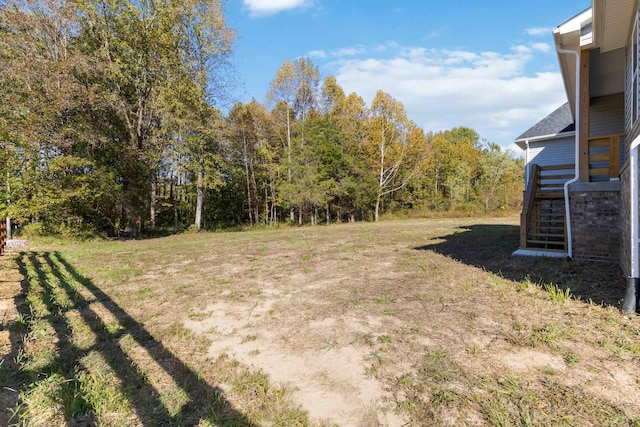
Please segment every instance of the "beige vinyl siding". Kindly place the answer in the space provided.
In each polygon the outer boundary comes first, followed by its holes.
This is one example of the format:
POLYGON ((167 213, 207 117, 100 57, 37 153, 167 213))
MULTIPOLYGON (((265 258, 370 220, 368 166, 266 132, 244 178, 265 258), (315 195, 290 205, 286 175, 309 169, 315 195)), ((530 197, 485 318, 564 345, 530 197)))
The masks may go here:
MULTIPOLYGON (((567 137, 558 139, 534 142, 529 143, 529 164, 538 164, 539 166, 574 165, 574 156, 575 150, 574 148, 575 136, 569 136, 567 137)), ((542 172, 543 176, 550 173, 556 173, 560 172, 570 174, 574 172, 574 167, 568 169, 563 171, 552 171, 542 172)), ((553 183, 551 180, 546 183, 553 183)), ((560 185, 560 181, 556 182, 560 185)))
MULTIPOLYGON (((620 93, 591 99, 590 116, 590 137, 606 136, 625 133, 625 127, 624 94, 620 93)), ((626 159, 625 139, 622 137, 620 145, 620 165, 623 165, 626 159)), ((592 150, 590 154, 600 154, 592 150)), ((606 148, 602 147, 603 152, 607 152, 606 148)), ((593 167, 601 167, 597 165, 593 167)))
POLYGON ((615 134, 620 134, 624 133, 624 94, 620 93, 591 99, 590 116, 590 137, 603 136, 615 134))
POLYGON ((544 141, 532 142, 529 145, 529 163, 534 163, 543 166, 549 166, 567 164, 574 164, 574 148, 575 136, 570 136, 565 138, 544 141))
MULTIPOLYGON (((639 35, 640 19, 637 4, 636 9, 633 16, 634 17, 630 36, 627 46, 627 63, 625 81, 625 125, 626 141, 633 141, 640 132, 640 122, 639 118, 640 104, 640 50, 639 35)), ((625 143, 625 153, 627 147, 625 143)))

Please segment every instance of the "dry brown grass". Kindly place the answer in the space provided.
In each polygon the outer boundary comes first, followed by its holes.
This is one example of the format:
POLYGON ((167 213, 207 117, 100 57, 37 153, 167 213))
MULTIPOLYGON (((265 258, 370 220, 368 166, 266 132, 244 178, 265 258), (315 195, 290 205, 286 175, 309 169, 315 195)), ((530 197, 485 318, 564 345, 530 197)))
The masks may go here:
POLYGON ((624 317, 617 309, 625 283, 616 266, 545 259, 512 258, 509 254, 517 247, 518 231, 515 219, 436 219, 189 235, 142 241, 73 243, 35 246, 15 259, 23 279, 22 320, 3 323, 15 339, 6 348, 0 375, 15 392, 3 391, 5 419, 20 392, 20 405, 13 420, 31 424, 91 421, 106 425, 499 425, 638 425, 640 389, 636 379, 640 348, 640 323, 636 316, 624 317))

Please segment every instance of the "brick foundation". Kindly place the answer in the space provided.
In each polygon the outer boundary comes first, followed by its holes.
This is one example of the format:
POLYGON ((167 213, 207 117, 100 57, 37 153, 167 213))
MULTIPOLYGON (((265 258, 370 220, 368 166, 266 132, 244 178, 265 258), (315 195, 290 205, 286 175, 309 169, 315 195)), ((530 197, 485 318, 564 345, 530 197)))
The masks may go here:
POLYGON ((620 174, 621 180, 621 233, 620 256, 620 266, 624 274, 628 276, 630 273, 630 252, 631 250, 630 245, 631 241, 629 224, 630 224, 630 173, 630 169, 628 164, 623 169, 620 174))
POLYGON ((621 244, 622 240, 621 231, 621 194, 619 182, 605 183, 577 183, 570 187, 570 204, 572 231, 573 259, 578 260, 609 262, 619 264, 621 257, 621 244))

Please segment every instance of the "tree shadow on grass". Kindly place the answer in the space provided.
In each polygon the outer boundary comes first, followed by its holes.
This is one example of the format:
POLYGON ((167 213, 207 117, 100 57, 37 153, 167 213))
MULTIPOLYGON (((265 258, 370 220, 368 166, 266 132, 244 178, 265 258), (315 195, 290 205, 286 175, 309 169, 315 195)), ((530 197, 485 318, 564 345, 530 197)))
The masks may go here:
POLYGON ((624 295, 625 287, 625 278, 617 265, 604 263, 580 262, 557 258, 512 256, 513 251, 519 247, 519 227, 506 225, 473 225, 458 228, 454 233, 436 238, 437 242, 414 248, 418 250, 430 250, 475 267, 481 268, 513 281, 523 281, 528 280, 539 285, 552 284, 563 290, 569 289, 574 298, 599 304, 618 307, 624 295))
MULTIPOLYGON (((169 425, 193 426, 202 422, 225 426, 254 426, 247 417, 235 409, 225 398, 222 390, 209 384, 161 343, 89 279, 82 275, 57 252, 20 253, 17 263, 23 277, 22 292, 15 300, 21 319, 31 319, 32 323, 20 321, 13 331, 21 337, 12 337, 12 349, 1 361, 2 374, 0 378, 16 390, 32 390, 53 375, 64 377, 62 389, 58 388, 55 396, 48 396, 58 405, 54 409, 62 413, 68 426, 93 425, 99 422, 93 402, 97 398, 90 393, 106 393, 106 390, 91 390, 86 379, 90 370, 86 365, 88 355, 103 362, 102 369, 108 369, 118 379, 117 394, 126 400, 141 424, 146 426, 169 425), (164 377, 179 389, 171 392, 181 396, 177 407, 170 407, 162 393, 149 379, 147 374, 124 349, 121 340, 126 337, 134 345, 139 346, 148 361, 162 370, 164 377), (53 357, 46 365, 34 366, 16 363, 25 351, 25 337, 37 328, 52 331, 53 357), (94 339, 84 343, 77 342, 74 332, 78 327, 78 321, 86 331, 90 330, 94 339), (96 302, 105 308, 107 316, 116 319, 115 327, 95 310, 96 302), (28 294, 28 305, 24 300, 28 294)), ((11 421, 18 422, 15 416, 11 421)))

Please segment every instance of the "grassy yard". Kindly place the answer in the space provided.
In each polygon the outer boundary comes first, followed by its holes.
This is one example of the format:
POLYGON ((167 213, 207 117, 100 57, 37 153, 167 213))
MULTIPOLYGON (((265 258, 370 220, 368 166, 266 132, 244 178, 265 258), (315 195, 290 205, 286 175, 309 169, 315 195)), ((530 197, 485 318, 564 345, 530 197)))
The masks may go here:
POLYGON ((0 425, 77 426, 91 425, 278 426, 480 426, 640 426, 640 321, 637 316, 624 317, 618 309, 626 283, 616 266, 551 259, 510 257, 518 242, 517 220, 509 219, 418 220, 184 235, 139 241, 33 243, 27 250, 0 259, 0 425))

